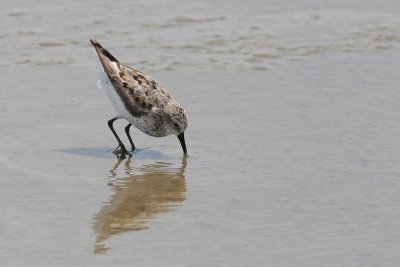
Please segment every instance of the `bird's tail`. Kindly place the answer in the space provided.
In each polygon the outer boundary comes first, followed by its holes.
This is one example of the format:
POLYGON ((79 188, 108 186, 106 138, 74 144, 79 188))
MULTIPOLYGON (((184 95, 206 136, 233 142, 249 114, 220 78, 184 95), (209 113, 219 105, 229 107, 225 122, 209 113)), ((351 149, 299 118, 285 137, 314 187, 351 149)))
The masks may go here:
POLYGON ((119 63, 119 61, 107 50, 97 41, 94 39, 90 39, 90 43, 92 44, 96 51, 99 57, 99 58, 106 57, 112 62, 116 62, 119 63))

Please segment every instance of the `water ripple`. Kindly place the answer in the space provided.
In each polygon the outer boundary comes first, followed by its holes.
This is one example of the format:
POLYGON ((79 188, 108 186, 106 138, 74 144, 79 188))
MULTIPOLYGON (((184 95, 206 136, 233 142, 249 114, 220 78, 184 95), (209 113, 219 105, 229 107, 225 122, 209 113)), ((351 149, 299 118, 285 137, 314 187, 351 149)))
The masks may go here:
MULTIPOLYGON (((0 50, 5 56, 5 64, 45 65, 60 64, 82 64, 90 51, 87 41, 91 36, 97 38, 118 57, 140 69, 152 71, 177 70, 181 69, 214 70, 221 69, 238 71, 251 70, 266 70, 293 60, 297 60, 324 53, 356 53, 366 51, 375 51, 400 47, 400 20, 398 16, 377 14, 360 14, 348 12, 300 12, 246 16, 240 16, 213 14, 169 15, 154 17, 138 17, 127 16, 125 9, 115 11, 115 15, 122 20, 116 25, 96 13, 91 17, 82 16, 75 20, 59 24, 54 22, 58 17, 50 17, 48 21, 42 22, 38 15, 32 14, 26 18, 31 25, 31 29, 26 29, 25 24, 20 25, 7 16, 4 24, 14 27, 3 31, 1 38, 7 40, 0 50), (28 59, 20 54, 27 51, 32 52, 28 59), (121 27, 117 25, 130 25, 128 27, 121 27), (37 47, 32 47, 31 43, 36 43, 37 47)), ((23 12, 16 12, 17 16, 25 16, 23 12)))

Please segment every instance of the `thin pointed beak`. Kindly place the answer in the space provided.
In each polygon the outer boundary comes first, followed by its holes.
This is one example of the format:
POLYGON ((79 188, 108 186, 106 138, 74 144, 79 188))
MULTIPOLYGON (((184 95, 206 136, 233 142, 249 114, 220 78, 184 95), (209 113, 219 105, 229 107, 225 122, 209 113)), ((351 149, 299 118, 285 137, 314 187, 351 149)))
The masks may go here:
POLYGON ((187 151, 184 137, 184 133, 181 133, 181 134, 177 136, 180 142, 185 156, 187 156, 187 151))

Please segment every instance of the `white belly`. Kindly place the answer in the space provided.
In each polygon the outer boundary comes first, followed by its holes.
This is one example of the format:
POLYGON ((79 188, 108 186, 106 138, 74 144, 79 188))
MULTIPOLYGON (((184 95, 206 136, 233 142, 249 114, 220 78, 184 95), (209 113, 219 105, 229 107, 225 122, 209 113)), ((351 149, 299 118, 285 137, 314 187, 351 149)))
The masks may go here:
POLYGON ((127 120, 131 122, 132 122, 133 118, 133 117, 128 111, 120 98, 120 97, 114 88, 100 61, 96 54, 96 68, 98 72, 100 79, 98 84, 102 87, 106 93, 116 112, 117 117, 126 119, 127 120))
POLYGON ((143 132, 152 136, 161 137, 166 135, 161 133, 155 132, 153 133, 154 122, 152 117, 146 115, 138 117, 132 116, 126 108, 120 97, 114 88, 100 61, 96 54, 96 68, 98 71, 100 79, 98 83, 98 87, 101 87, 106 93, 116 112, 116 116, 119 118, 123 118, 131 123, 138 129, 143 132))

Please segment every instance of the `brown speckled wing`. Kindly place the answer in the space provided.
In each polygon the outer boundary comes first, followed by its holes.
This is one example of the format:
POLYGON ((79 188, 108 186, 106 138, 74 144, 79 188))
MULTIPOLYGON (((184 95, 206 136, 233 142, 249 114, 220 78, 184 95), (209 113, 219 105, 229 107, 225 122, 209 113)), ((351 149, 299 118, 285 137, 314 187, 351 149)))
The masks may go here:
POLYGON ((162 98, 171 99, 171 98, 164 88, 156 81, 140 72, 132 68, 122 64, 96 41, 91 40, 92 45, 94 46, 102 64, 108 76, 114 87, 128 111, 135 117, 139 117, 150 112, 156 112, 157 109, 164 108, 162 106, 166 101, 162 98))

